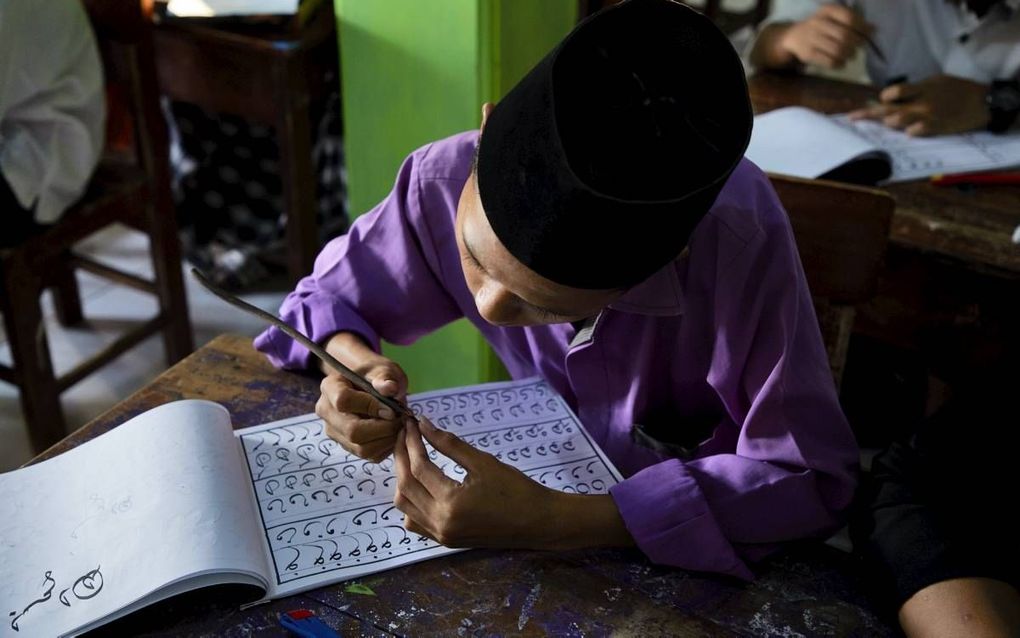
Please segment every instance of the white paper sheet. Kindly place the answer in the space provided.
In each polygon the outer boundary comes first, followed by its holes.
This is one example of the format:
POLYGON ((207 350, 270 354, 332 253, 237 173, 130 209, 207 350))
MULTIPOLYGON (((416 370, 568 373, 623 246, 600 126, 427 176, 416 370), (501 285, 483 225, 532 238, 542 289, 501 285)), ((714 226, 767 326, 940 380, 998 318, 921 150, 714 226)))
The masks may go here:
POLYGON ((888 153, 892 160, 892 176, 884 183, 893 183, 926 178, 936 174, 949 174, 1004 169, 1020 165, 1020 133, 1000 134, 980 132, 932 137, 912 137, 872 121, 849 122, 843 116, 835 116, 833 121, 853 127, 855 133, 872 145, 888 153))
POLYGON ((43 463, 0 475, 0 609, 4 615, 0 636, 54 636, 75 632, 178 592, 217 582, 258 584, 263 587, 268 569, 257 529, 251 523, 258 518, 247 495, 248 483, 225 408, 207 401, 179 401, 156 408, 75 449, 43 463))
POLYGON ((924 138, 912 137, 872 121, 851 122, 843 115, 828 116, 802 107, 786 107, 756 116, 751 140, 745 155, 765 171, 806 178, 816 178, 851 160, 882 153, 891 161, 892 174, 884 183, 893 183, 927 178, 933 175, 995 170, 1020 166, 1020 132, 997 134, 982 132, 924 138))
MULTIPOLYGON (((355 458, 322 433, 322 423, 314 414, 237 431, 247 461, 251 484, 250 491, 255 497, 275 579, 271 594, 273 598, 455 552, 403 529, 403 516, 392 504, 396 480, 391 457, 377 464, 355 458)), ((603 493, 622 478, 584 429, 564 401, 541 380, 531 379, 419 394, 408 397, 412 409, 475 446, 522 470, 525 474, 552 488, 583 493, 603 493)), ((450 477, 462 481, 465 470, 426 445, 434 462, 450 477)))
POLYGON ((755 117, 751 140, 744 155, 765 171, 805 178, 816 178, 851 160, 874 153, 877 149, 870 141, 861 137, 849 128, 836 125, 826 115, 801 107, 786 107, 755 117))

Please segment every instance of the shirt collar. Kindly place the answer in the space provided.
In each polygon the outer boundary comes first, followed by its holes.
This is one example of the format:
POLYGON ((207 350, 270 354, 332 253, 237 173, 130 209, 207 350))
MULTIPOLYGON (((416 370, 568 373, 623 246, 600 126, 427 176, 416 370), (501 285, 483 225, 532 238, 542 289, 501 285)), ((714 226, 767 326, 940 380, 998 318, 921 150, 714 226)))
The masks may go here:
POLYGON ((631 288, 619 299, 610 305, 609 309, 630 313, 654 316, 677 316, 683 313, 684 297, 678 270, 685 266, 688 258, 686 249, 680 256, 639 284, 631 288))

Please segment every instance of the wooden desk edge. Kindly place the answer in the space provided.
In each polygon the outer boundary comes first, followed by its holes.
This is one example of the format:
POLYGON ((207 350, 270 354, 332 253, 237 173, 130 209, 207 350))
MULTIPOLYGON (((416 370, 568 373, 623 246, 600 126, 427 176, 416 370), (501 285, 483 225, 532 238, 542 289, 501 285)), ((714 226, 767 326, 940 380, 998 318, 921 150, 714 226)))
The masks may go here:
MULTIPOLYGON (((897 201, 889 241, 894 245, 950 261, 979 273, 1010 279, 1020 277, 1020 249, 1010 240, 1016 226, 997 220, 1000 227, 992 228, 961 222, 945 214, 926 212, 913 191, 915 182, 887 185, 883 189, 897 201)), ((877 95, 877 89, 871 86, 818 77, 774 72, 759 72, 748 78, 748 86, 755 113, 759 114, 796 103, 824 113, 835 113, 848 110, 877 95)), ((984 206, 1003 211, 1001 202, 997 200, 984 206)), ((958 208, 976 203, 956 201, 949 204, 958 208)))
POLYGON ((20 467, 25 467, 56 456, 62 452, 53 453, 71 437, 86 434, 88 430, 102 423, 116 418, 114 413, 121 408, 124 403, 141 400, 141 395, 179 369, 190 365, 201 350, 206 348, 217 349, 226 344, 235 344, 239 342, 251 342, 251 338, 233 333, 223 333, 215 337, 207 343, 197 348, 185 358, 161 372, 156 378, 150 381, 126 397, 119 400, 112 406, 73 431, 67 433, 65 437, 25 463, 20 467))
POLYGON ((310 21, 298 33, 281 33, 279 37, 266 37, 219 28, 214 25, 189 22, 185 19, 174 18, 161 20, 154 23, 155 33, 184 38, 198 42, 209 42, 247 52, 256 51, 279 55, 287 55, 312 49, 335 34, 336 21, 318 17, 310 21))

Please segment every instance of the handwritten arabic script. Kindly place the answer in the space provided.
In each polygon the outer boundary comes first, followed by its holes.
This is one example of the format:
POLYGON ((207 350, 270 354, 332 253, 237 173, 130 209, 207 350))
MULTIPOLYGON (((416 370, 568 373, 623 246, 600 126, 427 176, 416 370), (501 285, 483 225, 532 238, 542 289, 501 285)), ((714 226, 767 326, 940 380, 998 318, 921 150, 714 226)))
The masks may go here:
MULTIPOLYGON (((96 568, 87 572, 76 580, 70 585, 60 591, 57 597, 60 603, 69 608, 74 600, 88 600, 99 594, 103 587, 103 578, 99 565, 96 568)), ((20 631, 19 622, 29 611, 38 606, 51 600, 53 592, 57 585, 57 581, 52 577, 52 570, 47 570, 44 575, 42 586, 42 594, 27 605, 20 612, 16 610, 10 612, 11 626, 14 631, 20 631)))
MULTIPOLYGON (((396 478, 390 457, 377 464, 356 458, 323 434, 323 422, 312 416, 244 430, 240 435, 267 540, 272 553, 278 585, 345 569, 377 565, 382 569, 420 559, 438 550, 449 551, 427 538, 407 531, 402 527, 403 515, 392 505, 396 478)), ((478 448, 515 467, 542 484, 564 491, 586 494, 604 493, 620 479, 560 396, 540 380, 526 380, 410 396, 409 404, 415 414, 427 416, 438 426, 451 431, 478 448)), ((450 478, 463 481, 466 470, 426 444, 430 459, 450 478)))

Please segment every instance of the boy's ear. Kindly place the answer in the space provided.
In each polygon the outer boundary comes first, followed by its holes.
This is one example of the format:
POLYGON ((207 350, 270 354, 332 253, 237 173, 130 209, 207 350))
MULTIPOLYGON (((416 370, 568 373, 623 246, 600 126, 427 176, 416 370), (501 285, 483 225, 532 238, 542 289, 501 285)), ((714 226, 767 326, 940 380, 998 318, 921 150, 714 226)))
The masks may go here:
POLYGON ((489 102, 484 102, 481 108, 481 122, 480 129, 484 130, 486 122, 494 107, 493 103, 489 102))

